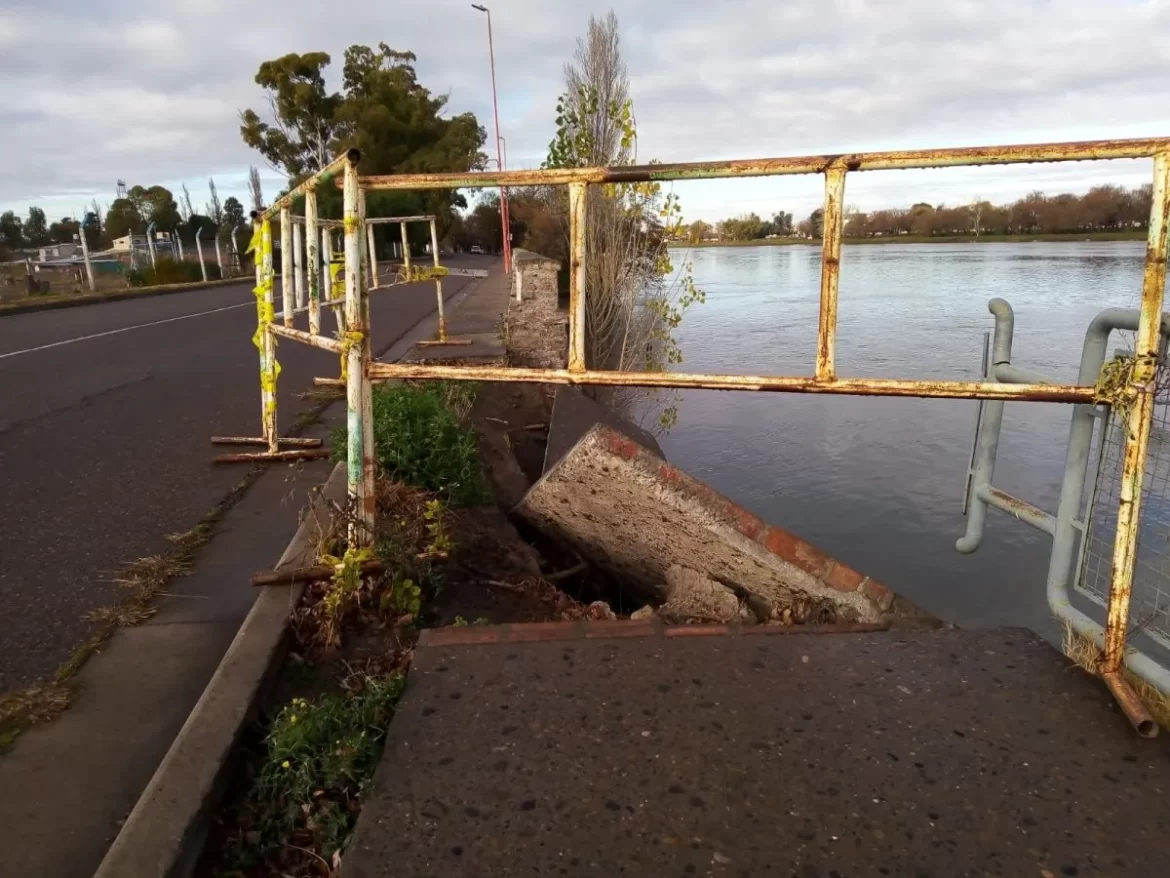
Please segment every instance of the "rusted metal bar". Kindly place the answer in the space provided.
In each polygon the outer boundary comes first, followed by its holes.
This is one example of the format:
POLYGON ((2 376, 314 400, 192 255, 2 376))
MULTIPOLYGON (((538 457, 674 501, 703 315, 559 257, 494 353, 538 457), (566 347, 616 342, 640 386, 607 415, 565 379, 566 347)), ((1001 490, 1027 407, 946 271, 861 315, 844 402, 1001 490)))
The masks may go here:
POLYGON ((407 277, 409 277, 411 264, 411 257, 407 229, 407 225, 405 221, 400 221, 400 228, 401 238, 403 253, 403 263, 406 270, 407 277))
POLYGON ((568 371, 581 374, 586 368, 586 348, 585 344, 586 322, 586 234, 588 191, 585 184, 575 183, 569 186, 570 232, 570 263, 569 342, 568 371))
POLYGON ((405 190, 542 186, 581 183, 599 184, 739 177, 751 177, 824 173, 833 166, 852 171, 948 167, 966 165, 994 165, 1151 157, 1162 151, 1170 150, 1170 137, 1125 140, 1111 140, 874 152, 631 166, 430 174, 364 176, 360 181, 363 188, 375 190, 405 190))
POLYGON ((1141 700, 1133 690, 1119 670, 1106 670, 1100 675, 1119 706, 1140 736, 1147 738, 1157 737, 1158 726, 1141 700))
POLYGON ((292 231, 291 227, 290 212, 287 208, 282 208, 279 213, 281 230, 282 268, 282 293, 283 321, 285 326, 292 327, 294 305, 293 288, 294 284, 293 277, 292 231))
POLYGON ((340 355, 345 349, 342 342, 324 335, 317 335, 288 326, 273 323, 268 326, 269 331, 277 335, 301 342, 308 345, 340 355))
MULTIPOLYGON (((343 228, 343 221, 341 220, 323 218, 318 215, 317 222, 318 227, 333 228, 343 228)), ((305 217, 293 215, 293 220, 304 220, 305 217)))
POLYGON ((374 380, 405 379, 431 379, 671 388, 805 393, 932 398, 1027 400, 1038 402, 1079 403, 1092 402, 1095 387, 1075 385, 1028 385, 988 382, 846 378, 822 381, 810 376, 768 376, 650 372, 586 371, 572 372, 565 369, 552 369, 393 363, 375 363, 370 364, 369 373, 374 380))
POLYGON ((1170 150, 1155 156, 1152 200, 1134 364, 1127 390, 1129 401, 1126 417, 1126 439, 1123 458, 1107 620, 1103 672, 1119 672, 1124 665, 1131 593, 1137 546, 1142 484, 1152 420, 1160 329, 1165 288, 1168 235, 1170 228, 1170 150))
POLYGON ((394 217, 380 217, 368 218, 366 221, 367 225, 394 223, 415 222, 424 222, 436 219, 435 215, 418 215, 416 216, 394 217))
MULTIPOLYGON (((347 153, 342 153, 318 172, 309 177, 300 184, 276 200, 262 215, 262 219, 270 219, 278 214, 282 209, 290 208, 296 199, 314 192, 318 185, 327 182, 337 176, 346 163, 347 153)), ((306 219, 309 212, 306 207, 306 219)))
POLYGON ((819 380, 832 380, 835 376, 835 345, 843 222, 843 203, 846 171, 844 167, 832 166, 826 170, 822 238, 822 249, 818 340, 815 373, 819 380))
POLYGON ((351 547, 369 545, 372 540, 375 522, 374 463, 373 448, 367 446, 367 438, 372 432, 366 421, 372 421, 372 402, 367 371, 369 359, 365 338, 369 328, 366 323, 365 288, 361 254, 361 223, 357 172, 358 150, 351 150, 352 159, 345 165, 343 194, 344 204, 345 292, 347 429, 347 482, 350 505, 353 513, 349 523, 348 542, 351 547))
POLYGON ((1052 536, 1055 536, 1056 524, 1055 516, 1013 495, 989 485, 979 485, 976 490, 981 500, 1052 536))
POLYGON ((346 383, 345 379, 339 378, 314 377, 313 382, 315 386, 326 387, 344 387, 346 383))
MULTIPOLYGON (((442 282, 436 271, 435 284, 436 291, 438 326, 438 343, 442 344, 447 342, 447 336, 442 287, 442 282)), ((440 269, 438 247, 437 231, 435 219, 430 219, 429 226, 432 247, 433 265, 436 270, 440 269)))
MULTIPOLYGON (((255 587, 288 585, 321 581, 332 578, 336 571, 336 567, 325 565, 253 574, 251 578, 251 584, 255 587)), ((381 561, 373 560, 362 563, 360 567, 361 575, 364 576, 382 573, 385 568, 381 561)))
MULTIPOLYGON (((210 438, 213 444, 234 445, 267 445, 267 440, 261 437, 218 436, 210 438)), ((314 448, 322 446, 322 440, 317 438, 283 437, 278 439, 279 445, 314 448)))
POLYGON ((305 232, 306 254, 306 274, 309 302, 309 332, 316 336, 320 331, 320 298, 321 300, 319 261, 319 241, 317 199, 315 190, 308 190, 305 194, 305 232))
POLYGON ((371 288, 377 284, 378 271, 375 244, 375 231, 374 226, 367 223, 365 227, 366 231, 367 244, 366 249, 368 268, 368 280, 367 287, 371 288))
POLYGON ((329 449, 319 448, 317 449, 304 449, 271 451, 222 455, 213 458, 214 463, 229 463, 278 461, 310 460, 328 458, 333 454, 329 449))

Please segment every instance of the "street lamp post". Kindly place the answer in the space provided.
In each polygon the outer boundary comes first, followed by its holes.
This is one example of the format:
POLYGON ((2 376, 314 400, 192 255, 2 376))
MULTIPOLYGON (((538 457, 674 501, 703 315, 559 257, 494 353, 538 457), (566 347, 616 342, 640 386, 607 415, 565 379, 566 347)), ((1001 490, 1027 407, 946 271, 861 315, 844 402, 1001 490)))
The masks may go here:
MULTIPOLYGON (((497 165, 504 170, 498 112, 498 102, 496 88, 494 62, 494 47, 493 42, 490 10, 486 6, 476 3, 471 3, 472 8, 482 12, 487 16, 489 44, 489 53, 493 98, 493 111, 496 135, 497 155, 497 165)), ((507 194, 505 187, 500 187, 500 209, 502 229, 504 264, 506 274, 511 272, 511 248, 507 194)))

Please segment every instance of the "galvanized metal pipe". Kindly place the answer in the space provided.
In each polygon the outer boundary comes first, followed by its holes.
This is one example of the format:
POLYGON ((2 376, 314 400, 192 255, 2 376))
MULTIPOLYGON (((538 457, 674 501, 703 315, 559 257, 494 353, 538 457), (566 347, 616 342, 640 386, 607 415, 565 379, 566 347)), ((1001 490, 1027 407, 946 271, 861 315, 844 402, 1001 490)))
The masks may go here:
POLYGON ((586 184, 574 183, 569 186, 570 234, 570 253, 569 280, 570 284, 569 321, 569 342, 568 371, 582 374, 586 369, 586 269, 588 194, 586 184))
POLYGON ((1159 337, 1165 288, 1168 235, 1170 228, 1170 154, 1169 150, 1155 155, 1152 200, 1134 365, 1128 388, 1133 397, 1127 416, 1127 429, 1123 460, 1107 621, 1103 672, 1118 672, 1124 663, 1133 575, 1136 556, 1142 485, 1153 412, 1159 337))
POLYGON ((344 204, 345 270, 347 345, 346 395, 347 399, 347 481, 352 515, 348 535, 350 546, 365 546, 372 542, 375 524, 374 449, 366 440, 371 431, 366 421, 372 422, 372 404, 367 367, 369 360, 365 337, 370 328, 366 325, 365 288, 361 255, 361 218, 357 172, 358 150, 351 150, 345 167, 343 197, 344 204))
MULTIPOLYGON (((154 242, 154 231, 157 224, 153 221, 148 225, 146 235, 152 268, 156 266, 156 252, 154 242)), ((133 237, 131 237, 131 244, 133 248, 133 237)))
POLYGON ((835 344, 840 265, 843 225, 843 205, 846 170, 841 167, 834 166, 826 170, 823 222, 819 319, 818 326, 818 340, 815 373, 819 380, 831 380, 835 375, 835 344))
MULTIPOLYGON (((79 229, 79 238, 83 259, 88 289, 93 293, 96 289, 95 279, 86 236, 85 223, 84 217, 79 229)), ((206 276, 204 272, 204 280, 206 280, 206 276)))
POLYGON ((1055 517, 1030 503, 988 484, 982 484, 975 489, 978 496, 985 504, 993 506, 1009 514, 1039 530, 1052 536, 1055 532, 1055 517))
POLYGON ((374 226, 367 223, 366 227, 367 237, 367 256, 369 268, 369 279, 368 284, 371 288, 377 284, 378 270, 375 248, 375 233, 374 226))
POLYGON ((380 175, 361 177, 360 185, 367 190, 407 190, 541 186, 580 183, 599 184, 824 173, 833 168, 855 171, 950 167, 968 165, 995 165, 1151 157, 1170 148, 1170 137, 1125 140, 1111 140, 876 152, 631 166, 430 174, 380 175))
POLYGON ((437 218, 435 215, 414 215, 416 216, 394 217, 373 217, 366 220, 367 225, 385 224, 389 223, 420 222, 430 221, 437 218))
MULTIPOLYGON (((990 487, 993 478, 1002 423, 1004 402, 996 400, 983 402, 976 441, 975 457, 967 500, 967 523, 965 535, 956 541, 955 548, 959 553, 970 554, 978 549, 984 532, 987 502, 980 490, 990 487)), ((995 318, 992 353, 983 379, 990 381, 995 379, 997 366, 1009 364, 1011 358, 1014 328, 1014 315, 1009 303, 1000 298, 994 298, 988 302, 988 308, 995 318)))
POLYGON ((411 257, 407 231, 407 225, 405 221, 400 221, 400 228, 403 252, 403 261, 408 277, 409 275, 411 263, 410 258, 411 257))
POLYGON ((294 277, 295 308, 297 313, 303 310, 305 306, 304 295, 304 275, 303 230, 300 222, 293 220, 293 243, 294 277))
POLYGON ((574 372, 564 369, 519 368, 488 366, 452 366, 425 364, 371 363, 370 376, 376 379, 432 379, 639 387, 724 390, 931 398, 1022 400, 1067 403, 1091 401, 1095 391, 1093 386, 1063 385, 1021 385, 987 382, 846 378, 822 381, 812 376, 767 376, 683 373, 675 372, 629 372, 589 370, 574 372))
POLYGON ((195 240, 202 278, 204 282, 208 281, 206 266, 204 261, 201 243, 201 237, 203 230, 202 226, 196 229, 195 240))
POLYGON ((306 277, 308 285, 309 309, 309 330, 312 335, 320 334, 320 301, 321 297, 319 263, 319 249, 317 197, 315 189, 307 188, 304 194, 305 202, 306 277))
POLYGON ((221 279, 227 277, 223 264, 221 246, 220 248, 219 229, 217 229, 214 241, 217 264, 219 268, 221 279))
POLYGON ((294 305, 293 290, 293 264, 291 211, 286 207, 281 209, 279 213, 281 230, 282 268, 281 274, 282 284, 282 303, 285 326, 292 326, 294 305))

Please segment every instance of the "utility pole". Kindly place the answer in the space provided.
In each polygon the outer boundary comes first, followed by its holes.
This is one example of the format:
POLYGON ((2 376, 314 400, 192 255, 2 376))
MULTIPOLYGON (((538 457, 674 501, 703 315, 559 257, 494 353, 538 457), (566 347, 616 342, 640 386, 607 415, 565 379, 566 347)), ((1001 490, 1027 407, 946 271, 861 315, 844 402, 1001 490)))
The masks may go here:
MULTIPOLYGON (((502 156, 501 138, 498 114, 498 103, 494 63, 494 49, 490 9, 483 5, 472 2, 471 7, 487 15, 489 52, 491 75, 494 119, 496 132, 497 164, 501 171, 505 168, 502 156)), ((509 221, 509 213, 507 201, 507 189, 501 185, 500 190, 500 210, 502 230, 504 264, 505 272, 511 274, 511 247, 509 221)))

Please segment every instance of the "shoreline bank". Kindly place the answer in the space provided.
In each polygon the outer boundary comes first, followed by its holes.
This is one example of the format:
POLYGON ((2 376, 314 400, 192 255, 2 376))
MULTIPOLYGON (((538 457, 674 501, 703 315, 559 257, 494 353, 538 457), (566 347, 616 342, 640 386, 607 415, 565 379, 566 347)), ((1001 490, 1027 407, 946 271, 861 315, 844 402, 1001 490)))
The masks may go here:
MULTIPOLYGON (((1124 241, 1145 241, 1147 236, 1144 231, 1126 232, 1102 232, 1075 234, 930 236, 907 235, 855 238, 846 236, 843 240, 844 245, 919 244, 974 244, 997 243, 1070 243, 1124 241)), ((819 246, 817 239, 789 238, 775 238, 744 241, 707 241, 697 244, 686 242, 669 242, 669 247, 679 249, 694 249, 723 247, 790 246, 819 246)))

